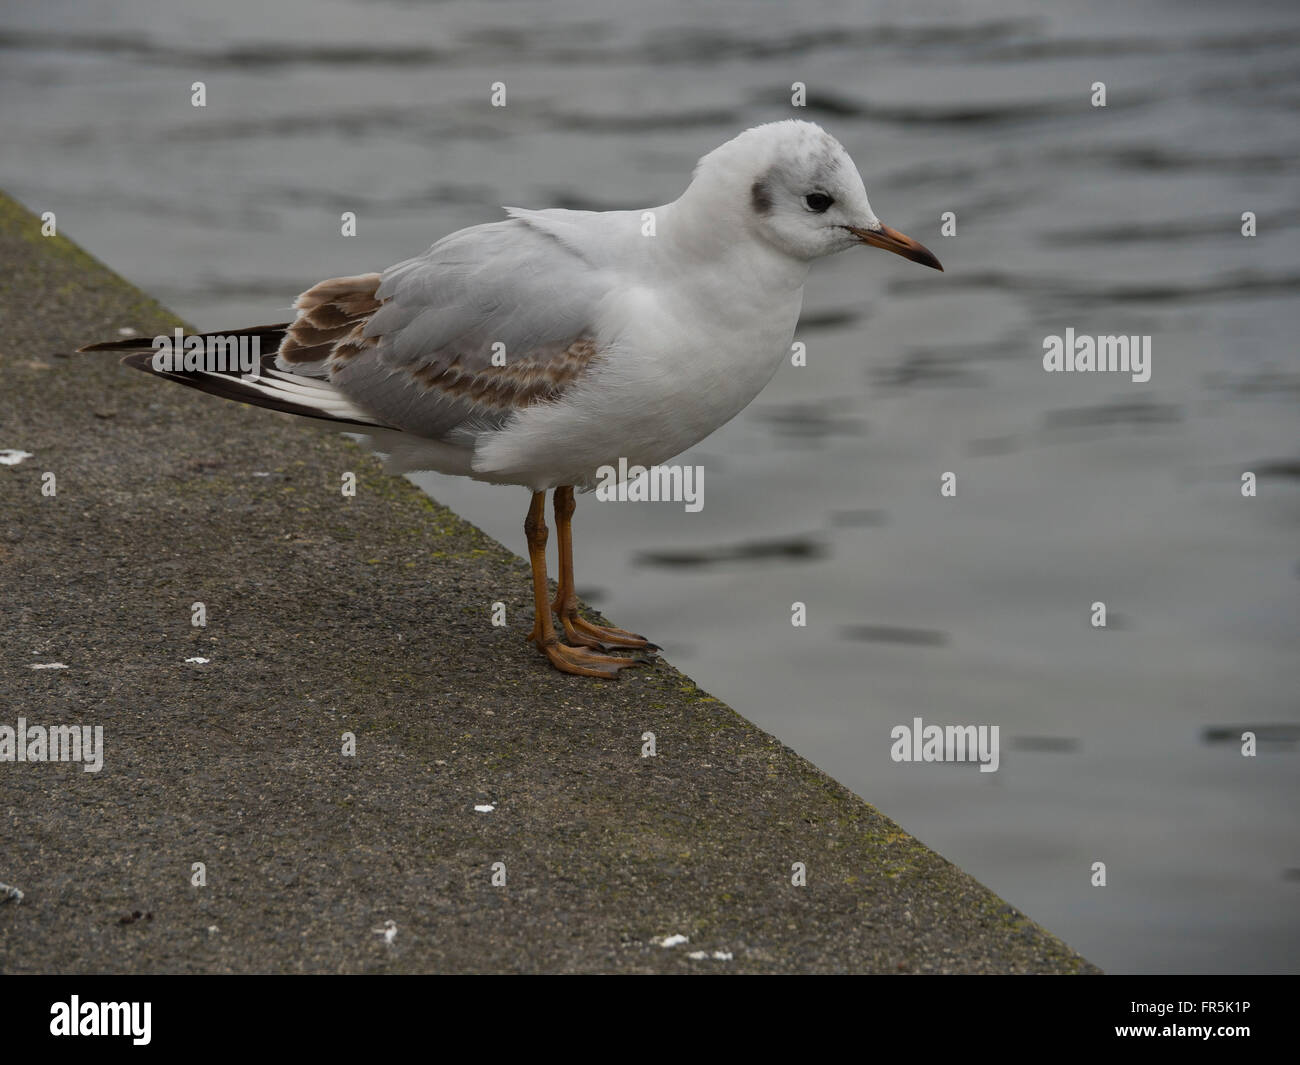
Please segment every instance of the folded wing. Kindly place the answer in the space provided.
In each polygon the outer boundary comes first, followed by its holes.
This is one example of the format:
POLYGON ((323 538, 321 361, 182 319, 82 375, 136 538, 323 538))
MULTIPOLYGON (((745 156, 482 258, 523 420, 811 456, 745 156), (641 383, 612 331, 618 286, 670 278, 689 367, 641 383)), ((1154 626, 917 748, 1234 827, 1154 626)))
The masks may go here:
POLYGON ((613 286, 612 276, 569 246, 521 219, 512 219, 459 231, 434 245, 425 254, 392 267, 383 274, 323 282, 299 297, 299 319, 291 325, 278 362, 282 369, 326 378, 346 399, 385 424, 428 438, 469 445, 479 433, 501 427, 517 409, 558 397, 599 355, 595 333, 601 305, 613 286))

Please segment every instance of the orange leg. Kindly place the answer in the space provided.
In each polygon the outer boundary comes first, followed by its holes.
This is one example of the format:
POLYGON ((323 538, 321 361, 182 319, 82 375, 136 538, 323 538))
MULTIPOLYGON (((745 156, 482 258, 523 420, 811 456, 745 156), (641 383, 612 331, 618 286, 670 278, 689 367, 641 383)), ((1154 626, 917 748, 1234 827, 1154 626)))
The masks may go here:
POLYGON ((551 608, 559 615, 569 643, 604 650, 624 649, 648 651, 658 651, 658 647, 639 635, 621 629, 597 625, 586 620, 578 612, 578 602, 574 582, 571 520, 576 508, 573 487, 563 486, 555 489, 553 501, 559 548, 559 577, 557 594, 551 608))
POLYGON ((524 527, 528 544, 532 572, 535 607, 535 622, 529 638, 558 670, 572 674, 610 679, 616 678, 620 670, 640 664, 638 659, 617 657, 599 654, 583 646, 570 646, 560 643, 554 628, 548 596, 546 568, 546 548, 548 533, 544 518, 545 491, 534 493, 524 527))

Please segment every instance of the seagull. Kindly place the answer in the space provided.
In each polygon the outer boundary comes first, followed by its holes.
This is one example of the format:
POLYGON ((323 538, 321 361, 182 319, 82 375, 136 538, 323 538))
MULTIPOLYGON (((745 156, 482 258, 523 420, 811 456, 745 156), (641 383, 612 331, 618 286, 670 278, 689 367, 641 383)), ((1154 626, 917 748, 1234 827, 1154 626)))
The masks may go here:
POLYGON ((318 420, 366 437, 393 472, 429 470, 528 489, 532 495, 524 524, 536 613, 529 639, 558 671, 610 680, 659 649, 639 634, 590 622, 580 614, 575 590, 571 523, 577 490, 594 488, 602 468, 654 467, 699 442, 743 410, 773 377, 791 348, 811 262, 865 244, 942 271, 931 251, 875 217, 857 167, 840 143, 815 123, 788 119, 753 127, 701 158, 685 191, 671 203, 643 210, 598 211, 505 209, 507 219, 454 231, 421 254, 380 272, 322 280, 296 298, 294 321, 201 336, 256 341, 260 359, 249 371, 159 360, 158 342, 137 338, 90 345, 81 351, 121 351, 125 364, 212 394, 318 420), (546 492, 551 491, 559 554, 558 594, 548 602, 546 492))

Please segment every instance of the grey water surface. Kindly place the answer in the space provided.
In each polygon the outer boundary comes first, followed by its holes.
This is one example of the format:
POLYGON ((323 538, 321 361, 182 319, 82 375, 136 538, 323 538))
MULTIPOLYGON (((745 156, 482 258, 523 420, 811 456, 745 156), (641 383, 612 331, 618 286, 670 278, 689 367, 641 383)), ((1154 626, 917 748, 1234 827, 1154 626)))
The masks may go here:
MULTIPOLYGON (((0 6, 0 185, 37 211, 55 210, 60 230, 204 329, 284 320, 293 296, 320 278, 384 268, 457 228, 500 217, 500 204, 601 209, 657 205, 678 195, 697 157, 750 125, 793 115, 823 123, 858 161, 878 215, 936 251, 946 274, 865 249, 814 266, 800 330, 808 365, 786 367, 746 412, 679 460, 704 467, 704 508, 578 500, 579 588, 619 624, 647 634, 694 677, 1110 971, 1276 972, 1300 970, 1300 838, 1296 817, 1300 722, 1300 456, 1297 431, 1300 253, 1300 10, 1291 2, 992 0, 856 3, 294 0, 279 3, 46 0, 0 6), (926 723, 999 725, 1001 767, 893 762, 890 730, 919 716, 926 723), (1152 336, 1152 378, 1043 372, 1043 338, 1065 332, 1152 336), (342 212, 357 212, 357 236, 339 236, 342 212), (206 82, 208 107, 191 107, 191 83, 206 82), (1258 756, 1241 756, 1244 730, 1258 732, 1258 756), (791 108, 791 83, 807 84, 807 107, 791 108), (1258 496, 1242 497, 1242 472, 1258 474, 1258 496), (495 81, 507 85, 507 107, 488 106, 495 81), (1258 236, 1241 236, 1244 211, 1257 214, 1258 236), (1107 627, 1091 626, 1092 603, 1106 603, 1107 627), (956 497, 940 496, 943 473, 956 473, 956 497), (807 626, 791 626, 793 603, 806 604, 807 626), (1107 106, 1092 107, 1093 83, 1105 82, 1107 106), (1094 862, 1106 863, 1107 886, 1092 886, 1094 862), (941 236, 940 215, 951 211, 957 235, 941 236)), ((427 490, 518 551, 524 492, 422 475, 427 490)))

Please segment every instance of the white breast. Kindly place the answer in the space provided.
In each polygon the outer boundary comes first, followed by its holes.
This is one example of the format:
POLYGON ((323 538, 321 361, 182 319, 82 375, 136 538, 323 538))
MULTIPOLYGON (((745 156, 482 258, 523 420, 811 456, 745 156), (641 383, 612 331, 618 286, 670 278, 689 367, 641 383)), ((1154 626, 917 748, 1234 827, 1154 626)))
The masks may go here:
POLYGON ((538 404, 521 411, 503 430, 479 437, 473 462, 474 476, 486 480, 523 484, 537 490, 564 484, 590 485, 601 466, 662 464, 707 436, 741 411, 771 379, 788 352, 799 314, 807 266, 744 234, 700 245, 700 226, 683 224, 671 205, 660 209, 660 236, 643 237, 633 216, 600 215, 601 243, 585 250, 623 278, 597 308, 596 339, 602 353, 582 380, 571 385, 556 402, 538 404))
POLYGON ((683 295, 676 287, 667 290, 631 289, 620 296, 623 306, 610 309, 613 317, 625 323, 590 374, 552 404, 540 404, 524 410, 504 431, 480 439, 474 462, 475 475, 486 480, 524 484, 536 490, 563 484, 590 485, 601 465, 617 466, 621 457, 630 465, 661 465, 710 434, 745 408, 771 379, 788 353, 802 302, 801 287, 746 308, 710 306, 712 295, 707 288, 683 295))

